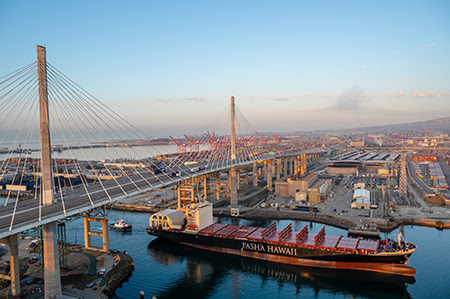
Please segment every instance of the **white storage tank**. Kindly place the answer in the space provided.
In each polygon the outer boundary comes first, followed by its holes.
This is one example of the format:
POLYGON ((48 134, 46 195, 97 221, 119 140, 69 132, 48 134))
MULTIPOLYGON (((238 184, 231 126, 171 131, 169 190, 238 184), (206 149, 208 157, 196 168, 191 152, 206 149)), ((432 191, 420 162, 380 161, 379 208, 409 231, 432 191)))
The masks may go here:
POLYGON ((306 192, 298 191, 300 192, 296 192, 295 197, 295 201, 298 202, 306 202, 307 200, 307 194, 306 192))

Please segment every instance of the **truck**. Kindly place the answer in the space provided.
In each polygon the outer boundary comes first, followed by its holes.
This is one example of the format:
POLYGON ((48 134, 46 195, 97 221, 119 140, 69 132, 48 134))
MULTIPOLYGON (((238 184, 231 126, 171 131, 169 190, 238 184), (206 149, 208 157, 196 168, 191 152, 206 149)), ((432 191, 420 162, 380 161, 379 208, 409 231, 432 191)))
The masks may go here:
POLYGON ((191 173, 193 173, 197 172, 201 170, 199 167, 195 167, 190 169, 191 173))

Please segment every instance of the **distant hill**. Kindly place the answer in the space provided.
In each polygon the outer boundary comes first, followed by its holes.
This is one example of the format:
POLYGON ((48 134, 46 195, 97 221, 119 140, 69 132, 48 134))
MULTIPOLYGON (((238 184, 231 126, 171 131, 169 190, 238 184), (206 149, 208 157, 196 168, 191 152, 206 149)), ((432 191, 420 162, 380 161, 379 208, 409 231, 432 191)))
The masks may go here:
POLYGON ((388 125, 371 127, 360 128, 348 130, 350 131, 357 130, 361 131, 365 131, 369 133, 374 133, 397 132, 424 132, 429 131, 446 133, 449 134, 450 132, 450 117, 445 118, 441 118, 432 120, 418 122, 399 124, 388 125))
POLYGON ((283 132, 277 133, 283 136, 294 134, 300 136, 308 136, 318 134, 328 133, 332 132, 339 133, 360 133, 364 132, 373 134, 394 132, 400 133, 415 132, 419 133, 424 132, 434 132, 446 134, 450 134, 450 117, 418 122, 397 124, 385 125, 382 126, 364 127, 345 129, 328 129, 307 131, 283 132))

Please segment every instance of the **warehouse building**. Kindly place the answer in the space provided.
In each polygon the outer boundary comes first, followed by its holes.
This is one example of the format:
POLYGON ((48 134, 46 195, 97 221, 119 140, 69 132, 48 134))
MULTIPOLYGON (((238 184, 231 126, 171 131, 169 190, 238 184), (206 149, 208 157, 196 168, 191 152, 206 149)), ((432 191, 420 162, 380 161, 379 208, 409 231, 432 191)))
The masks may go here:
POLYGON ((353 209, 370 209, 371 205, 370 195, 370 191, 365 189, 355 189, 352 200, 351 207, 353 209))

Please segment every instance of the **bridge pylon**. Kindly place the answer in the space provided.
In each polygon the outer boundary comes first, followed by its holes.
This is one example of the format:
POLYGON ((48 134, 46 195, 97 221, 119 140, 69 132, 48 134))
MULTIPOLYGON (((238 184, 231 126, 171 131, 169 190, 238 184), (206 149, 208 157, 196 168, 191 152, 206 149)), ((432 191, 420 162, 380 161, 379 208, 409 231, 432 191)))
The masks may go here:
POLYGON ((235 217, 239 216, 238 196, 237 193, 237 182, 236 165, 235 167, 236 161, 236 138, 235 115, 235 99, 232 95, 231 99, 231 143, 230 141, 231 147, 231 169, 230 174, 231 196, 230 204, 231 208, 231 216, 235 216, 235 217))
MULTIPOLYGON (((48 102, 47 79, 46 48, 38 45, 37 46, 37 61, 38 75, 39 97, 40 133, 41 157, 42 183, 42 201, 44 206, 52 205, 54 201, 53 192, 53 179, 51 161, 51 145, 49 123, 49 111, 48 102)), ((52 222, 44 225, 44 292, 45 298, 62 298, 59 257, 58 251, 57 238, 56 222, 52 222)))

